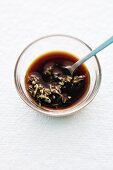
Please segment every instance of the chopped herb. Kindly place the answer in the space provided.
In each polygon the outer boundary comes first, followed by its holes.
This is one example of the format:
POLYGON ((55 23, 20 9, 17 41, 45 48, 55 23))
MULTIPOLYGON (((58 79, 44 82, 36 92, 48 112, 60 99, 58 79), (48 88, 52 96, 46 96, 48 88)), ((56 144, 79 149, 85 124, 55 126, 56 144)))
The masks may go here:
POLYGON ((65 104, 66 103, 70 101, 72 97, 67 95, 68 94, 63 94, 62 90, 68 88, 69 85, 70 87, 81 82, 81 81, 85 79, 85 76, 83 75, 71 77, 72 76, 58 76, 57 77, 56 72, 54 76, 53 71, 51 67, 50 67, 43 73, 46 74, 50 74, 48 75, 52 76, 52 83, 49 84, 48 88, 43 86, 40 82, 40 78, 39 77, 35 75, 31 75, 29 78, 29 83, 28 90, 31 96, 35 99, 39 106, 43 105, 42 104, 42 102, 44 102, 48 104, 50 104, 54 107, 57 107, 61 102, 65 104), (54 84, 56 77, 58 81, 58 83, 56 84, 54 84))

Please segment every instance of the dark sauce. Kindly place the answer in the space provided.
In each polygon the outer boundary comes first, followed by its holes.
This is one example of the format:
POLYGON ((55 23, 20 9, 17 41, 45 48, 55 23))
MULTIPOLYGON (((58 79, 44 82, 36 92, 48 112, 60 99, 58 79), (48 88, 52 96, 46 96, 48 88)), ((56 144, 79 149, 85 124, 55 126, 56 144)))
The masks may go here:
POLYGON ((25 80, 25 86, 28 93, 30 97, 34 100, 37 105, 37 106, 46 108, 51 109, 66 109, 76 104, 84 97, 88 90, 90 82, 90 78, 89 73, 85 65, 84 64, 77 68, 73 75, 73 76, 65 74, 63 68, 62 70, 62 66, 67 66, 71 65, 77 61, 78 59, 77 57, 69 53, 60 51, 52 51, 54 52, 49 52, 42 55, 34 60, 31 64, 26 73, 25 80))

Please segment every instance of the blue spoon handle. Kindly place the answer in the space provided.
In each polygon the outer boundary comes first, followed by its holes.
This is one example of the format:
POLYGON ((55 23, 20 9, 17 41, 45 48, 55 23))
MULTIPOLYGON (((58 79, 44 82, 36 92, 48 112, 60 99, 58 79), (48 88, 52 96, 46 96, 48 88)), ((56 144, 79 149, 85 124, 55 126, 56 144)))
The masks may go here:
POLYGON ((72 69, 74 70, 79 66, 89 59, 93 56, 94 56, 99 52, 108 46, 113 43, 113 36, 99 46, 95 49, 92 51, 87 55, 80 60, 74 64, 73 63, 72 69))

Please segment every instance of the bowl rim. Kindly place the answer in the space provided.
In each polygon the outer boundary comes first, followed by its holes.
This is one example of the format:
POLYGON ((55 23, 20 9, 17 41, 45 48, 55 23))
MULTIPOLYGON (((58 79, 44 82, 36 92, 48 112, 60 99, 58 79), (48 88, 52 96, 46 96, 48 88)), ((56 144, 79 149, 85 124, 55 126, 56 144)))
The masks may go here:
POLYGON ((93 95, 91 99, 86 102, 88 103, 86 103, 80 107, 79 108, 78 110, 70 112, 65 112, 65 109, 60 110, 42 110, 42 109, 38 107, 36 108, 33 104, 28 102, 23 96, 22 94, 21 96, 20 90, 19 90, 16 77, 17 73, 17 68, 20 60, 26 50, 34 44, 39 41, 47 38, 56 37, 64 37, 69 38, 75 40, 79 42, 85 46, 91 51, 92 51, 92 48, 90 46, 80 39, 70 35, 64 34, 48 34, 50 35, 46 35, 35 40, 28 44, 20 54, 16 62, 14 70, 14 83, 17 91, 22 100, 30 107, 36 111, 43 113, 50 116, 59 117, 71 115, 87 106, 95 97, 97 94, 98 93, 102 78, 102 73, 100 64, 98 59, 96 55, 94 57, 97 63, 99 74, 98 88, 96 88, 96 92, 93 95), (58 111, 60 112, 61 110, 62 114, 58 114, 58 111), (55 112, 57 113, 54 113, 55 112))

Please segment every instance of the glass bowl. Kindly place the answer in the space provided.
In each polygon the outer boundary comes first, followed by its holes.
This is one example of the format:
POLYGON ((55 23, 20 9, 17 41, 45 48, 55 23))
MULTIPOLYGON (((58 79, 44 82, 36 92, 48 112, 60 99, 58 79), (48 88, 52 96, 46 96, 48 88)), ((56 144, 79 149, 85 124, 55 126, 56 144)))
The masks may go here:
POLYGON ((23 100, 24 102, 37 111, 41 112, 48 115, 55 116, 65 116, 73 113, 80 110, 81 109, 91 102, 92 100, 96 95, 100 86, 101 78, 101 70, 99 62, 96 56, 92 58, 85 62, 85 64, 89 72, 90 76, 90 82, 89 89, 83 98, 73 106, 65 109, 60 110, 56 110, 43 108, 38 107, 34 101, 29 96, 26 90, 24 80, 26 72, 30 64, 39 56, 47 52, 52 51, 65 51, 70 53, 81 58, 83 57, 91 51, 91 48, 85 43, 79 39, 71 36, 65 35, 49 35, 36 40, 27 46, 23 51, 19 57, 16 64, 14 73, 14 77, 16 88, 20 96, 23 100))

